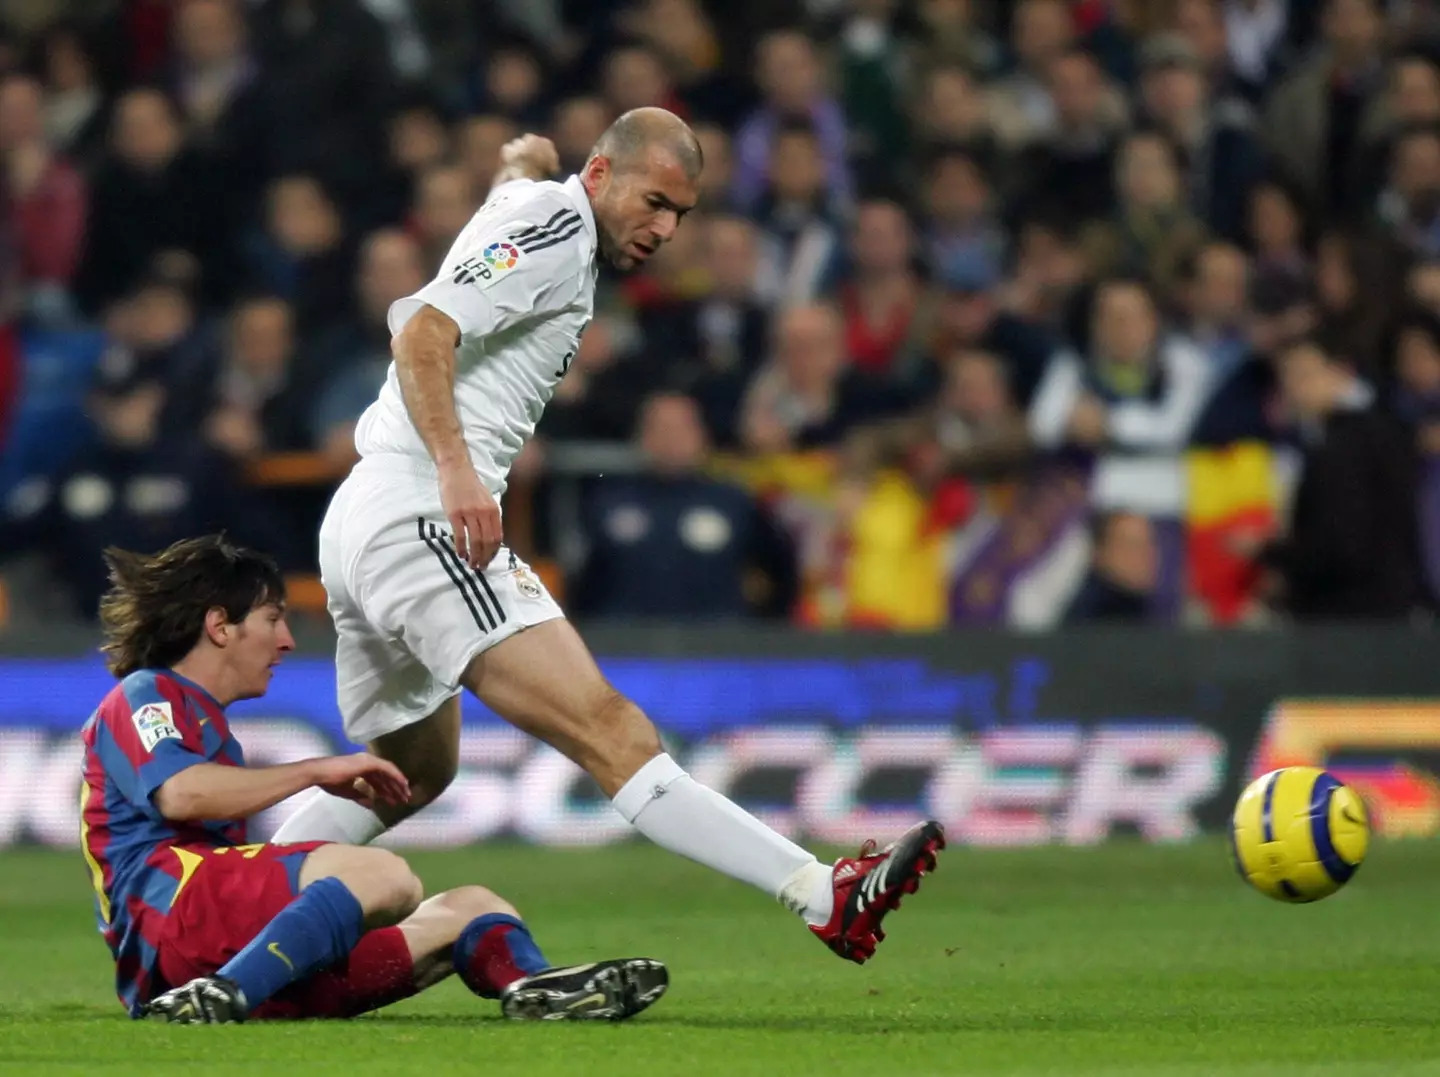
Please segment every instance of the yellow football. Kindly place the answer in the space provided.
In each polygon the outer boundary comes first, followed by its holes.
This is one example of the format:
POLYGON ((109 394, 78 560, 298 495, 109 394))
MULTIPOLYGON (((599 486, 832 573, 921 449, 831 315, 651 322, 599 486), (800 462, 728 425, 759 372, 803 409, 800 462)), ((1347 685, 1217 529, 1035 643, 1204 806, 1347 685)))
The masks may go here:
POLYGON ((1234 859, 1241 876, 1261 893, 1280 901, 1299 903, 1315 901, 1333 894, 1353 876, 1366 855, 1370 833, 1368 815, 1360 795, 1320 767, 1295 766, 1278 769, 1258 778, 1244 790, 1233 813, 1231 834, 1234 859))

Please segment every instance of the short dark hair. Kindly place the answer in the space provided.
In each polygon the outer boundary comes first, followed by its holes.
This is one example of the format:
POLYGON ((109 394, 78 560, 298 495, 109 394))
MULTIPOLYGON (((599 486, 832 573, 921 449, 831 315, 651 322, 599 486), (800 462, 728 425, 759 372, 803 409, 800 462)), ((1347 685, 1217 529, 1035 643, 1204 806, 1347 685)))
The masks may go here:
POLYGON ((103 552, 112 585, 100 602, 100 618, 105 640, 101 648, 111 672, 120 679, 139 669, 168 668, 182 660, 200 641, 209 610, 222 609, 229 623, 238 623, 258 607, 285 602, 285 584, 277 564, 266 554, 234 545, 222 535, 209 535, 177 542, 158 554, 147 555, 111 547, 103 552))

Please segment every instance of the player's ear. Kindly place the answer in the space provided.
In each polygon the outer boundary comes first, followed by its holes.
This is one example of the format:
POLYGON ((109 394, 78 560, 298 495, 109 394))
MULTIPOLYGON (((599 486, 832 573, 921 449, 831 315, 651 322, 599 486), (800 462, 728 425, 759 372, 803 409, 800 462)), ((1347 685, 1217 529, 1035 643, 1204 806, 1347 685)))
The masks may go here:
POLYGON ((602 155, 596 154, 588 159, 581 173, 582 184, 591 196, 597 194, 607 183, 612 170, 611 163, 608 158, 602 155))
POLYGON ((204 622, 204 634, 206 639, 217 647, 225 647, 231 638, 233 628, 230 624, 225 610, 220 607, 213 607, 206 612, 204 622))

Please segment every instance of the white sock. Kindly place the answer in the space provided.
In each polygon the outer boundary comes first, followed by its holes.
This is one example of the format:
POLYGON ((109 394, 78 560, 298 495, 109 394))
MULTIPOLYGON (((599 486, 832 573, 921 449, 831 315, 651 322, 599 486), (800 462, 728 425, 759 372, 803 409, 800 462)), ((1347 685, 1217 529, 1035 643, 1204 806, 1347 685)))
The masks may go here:
POLYGON ((694 781, 668 754, 661 754, 644 765, 612 799, 613 806, 647 838, 664 848, 768 892, 811 923, 823 923, 829 920, 832 898, 829 869, 819 864, 814 856, 782 836, 727 799, 694 781), (823 894, 816 883, 823 874, 823 894))
POLYGON ((280 827, 270 841, 278 843, 309 841, 326 841, 356 845, 366 845, 386 830, 385 824, 370 810, 357 803, 316 789, 280 827))

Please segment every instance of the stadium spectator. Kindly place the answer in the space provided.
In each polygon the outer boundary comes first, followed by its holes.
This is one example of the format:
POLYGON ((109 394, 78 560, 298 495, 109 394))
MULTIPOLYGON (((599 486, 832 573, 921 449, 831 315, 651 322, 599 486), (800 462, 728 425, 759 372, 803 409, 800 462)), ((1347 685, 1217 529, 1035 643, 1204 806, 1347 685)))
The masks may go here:
POLYGON ((593 321, 584 335, 564 381, 560 384, 537 429, 543 441, 624 441, 633 429, 639 402, 645 391, 656 383, 655 371, 637 356, 637 340, 626 320, 602 316, 593 321))
POLYGON ((272 0, 251 10, 255 54, 263 70, 272 105, 269 153, 271 175, 314 173, 333 186, 342 204, 363 203, 376 161, 384 160, 384 120, 394 81, 383 27, 359 0, 272 0))
POLYGON ((491 112, 504 116, 520 127, 534 130, 543 118, 543 94, 545 83, 545 72, 540 56, 532 47, 519 41, 501 40, 496 46, 481 69, 483 76, 482 83, 471 95, 470 105, 473 111, 491 112))
MULTIPOLYGON (((386 224, 402 219, 415 200, 422 176, 432 168, 448 163, 452 151, 451 134, 440 106, 426 95, 418 95, 403 103, 390 114, 387 125, 388 153, 386 174, 375 182, 375 196, 367 201, 375 204, 364 214, 364 219, 386 224)), ((500 142, 488 148, 490 160, 498 160, 500 142)))
POLYGON ((308 448, 305 412, 311 402, 295 378, 295 335, 293 314, 286 301, 273 295, 244 299, 232 312, 211 388, 208 415, 204 424, 204 437, 214 449, 239 462, 251 461, 264 453, 308 448))
POLYGON ((1169 33, 1147 41, 1142 52, 1141 100, 1147 117, 1177 145, 1186 164, 1184 182, 1192 212, 1213 231, 1229 239, 1238 239, 1244 232, 1246 194, 1261 175, 1265 154, 1254 133, 1254 118, 1248 106, 1236 99, 1212 99, 1199 56, 1185 39, 1169 33))
POLYGON ((769 182, 765 194, 751 212, 763 230, 762 271, 762 293, 768 301, 781 306, 812 301, 830 282, 841 256, 840 215, 826 193, 824 172, 825 164, 815 131, 803 123, 786 124, 775 136, 769 160, 769 182))
MULTIPOLYGON (((499 153, 504 144, 520 134, 518 127, 507 117, 492 114, 469 117, 460 124, 456 135, 459 163, 464 169, 470 181, 472 192, 483 193, 490 191, 499 163, 499 153)), ((572 157, 562 156, 562 162, 573 161, 572 157)))
POLYGON ((649 46, 634 44, 613 50, 606 58, 602 81, 603 97, 609 113, 617 116, 632 109, 648 106, 659 106, 683 116, 689 111, 677 96, 659 56, 649 46))
POLYGON ((747 212, 753 210, 765 194, 767 177, 773 185, 777 172, 774 159, 781 153, 782 133, 804 126, 813 131, 814 147, 821 164, 820 186, 826 204, 844 209, 853 199, 853 186, 846 158, 846 125, 841 105, 823 91, 820 66, 810 39, 798 31, 781 31, 766 36, 760 43, 757 57, 758 81, 765 95, 765 104, 745 121, 736 135, 734 193, 738 207, 747 212))
POLYGON ((899 0, 859 0, 851 5, 838 29, 833 66, 847 125, 847 151, 860 185, 875 187, 892 185, 905 179, 909 140, 905 94, 905 68, 909 52, 900 19, 901 13, 899 0))
POLYGON ((1331 354, 1349 364, 1368 378, 1376 378, 1384 365, 1383 344, 1402 284, 1392 252, 1384 245, 1370 241, 1363 233, 1337 229, 1322 236, 1317 246, 1315 286, 1319 317, 1317 333, 1331 354))
POLYGON ((1252 329, 1255 315, 1251 303, 1250 267, 1242 250, 1225 241, 1211 241, 1195 256, 1182 291, 1187 333, 1207 358, 1210 375, 1210 396, 1190 438, 1193 445, 1225 445, 1253 438, 1267 440, 1275 433, 1269 415, 1274 386, 1273 369, 1267 357, 1255 353, 1252 329))
POLYGON ((1081 220, 1109 215, 1115 205, 1113 178, 1116 147, 1128 119, 1121 101, 1107 88, 1105 76, 1094 55, 1074 49, 1055 58, 1047 70, 1047 84, 1055 118, 1046 133, 1030 140, 1023 154, 1020 169, 1026 204, 1053 207, 1081 220))
POLYGON ((314 407, 307 417, 310 444, 317 448, 339 473, 355 461, 354 428, 360 416, 374 399, 385 379, 391 358, 391 334, 386 320, 391 304, 420 290, 429 275, 422 264, 420 249, 413 238, 398 228, 373 231, 362 244, 356 281, 356 316, 331 328, 313 343, 308 382, 320 384, 314 407))
POLYGON ((860 427, 846 439, 844 457, 846 472, 852 479, 867 477, 878 467, 903 467, 928 491, 952 475, 981 483, 1015 476, 1033 453, 1024 418, 1009 387, 1004 365, 994 356, 979 350, 958 350, 942 359, 943 381, 935 402, 907 415, 860 427))
POLYGON ((1419 458, 1420 475, 1418 497, 1422 559, 1431 602, 1440 601, 1440 320, 1432 314, 1414 314, 1402 321, 1396 333, 1394 363, 1396 387, 1395 405, 1397 416, 1411 428, 1419 458))
POLYGON ((1085 298, 1082 293, 1089 281, 1091 268, 1080 242, 1080 226, 1068 214, 1051 208, 1028 219, 1017 230, 1014 271, 1001 290, 1001 303, 1011 316, 1032 327, 1043 329, 1052 337, 1078 342, 1085 298))
POLYGON ((1007 251, 1007 236, 999 218, 1000 200, 992 188, 981 160, 974 154, 957 147, 940 151, 930 161, 925 171, 922 196, 922 213, 919 241, 924 262, 932 270, 972 251, 1001 260, 1007 251))
POLYGON ((84 254, 73 288, 84 312, 93 315, 129 290, 160 253, 184 252, 198 260, 201 269, 203 293, 213 302, 225 298, 231 289, 231 236, 207 214, 213 204, 205 162, 185 146, 173 106, 163 94, 153 89, 140 89, 124 94, 116 104, 111 130, 110 151, 93 180, 84 254))
POLYGON ((962 66, 939 66, 928 73, 913 110, 912 124, 919 151, 931 153, 949 146, 965 146, 980 150, 987 148, 994 140, 988 117, 984 93, 971 74, 962 66))
POLYGON ((661 60, 685 108, 693 116, 705 116, 732 126, 740 118, 737 103, 745 99, 725 69, 722 44, 716 25, 698 0, 645 0, 620 16, 622 29, 648 44, 661 60))
POLYGON ((1394 141, 1387 186, 1379 199, 1379 214, 1399 247, 1409 255, 1422 259, 1440 258, 1440 129, 1429 127, 1407 131, 1394 141))
POLYGON ((42 87, 28 76, 12 75, 0 82, 0 160, 4 163, 5 229, 17 250, 0 316, 6 320, 19 315, 21 301, 31 315, 47 322, 69 321, 72 311, 67 293, 79 263, 85 232, 87 196, 84 182, 74 168, 50 147, 44 127, 42 87))
POLYGON ((904 210, 894 202, 876 199, 859 204, 849 238, 849 273, 838 290, 838 303, 844 322, 847 354, 856 370, 888 382, 899 392, 917 384, 921 375, 919 364, 928 330, 929 304, 916 270, 913 230, 904 210))
POLYGON ((923 72, 950 65, 988 77, 995 74, 1001 64, 1002 52, 998 43, 977 21, 976 5, 970 0, 921 0, 917 10, 921 26, 913 51, 912 60, 923 72))
POLYGON ((698 123, 693 128, 701 146, 705 167, 700 180, 698 209, 707 212, 721 212, 733 210, 733 202, 731 194, 734 165, 730 137, 725 129, 713 123, 698 123))
POLYGON ((1440 70, 1433 59, 1421 53, 1398 57, 1389 67, 1386 87, 1385 128, 1375 146, 1368 150, 1361 180, 1365 197, 1370 200, 1376 199, 1385 188, 1395 154, 1396 143, 1411 131, 1440 124, 1440 70))
POLYGON ((1382 92, 1381 20, 1375 0, 1325 0, 1323 7, 1324 49, 1278 85, 1265 103, 1265 140, 1287 179, 1305 192, 1308 203, 1337 220, 1351 219, 1364 204, 1363 190, 1365 150, 1379 143, 1385 128, 1385 98, 1382 92))
POLYGON ((1239 89, 1252 99, 1258 98, 1276 79, 1290 59, 1298 29, 1291 24, 1290 5, 1281 0, 1247 0, 1237 3, 1216 3, 1210 0, 1211 9, 1220 17, 1221 44, 1224 49, 1228 68, 1239 89))
POLYGON ((1140 622, 1148 619, 1159 572, 1159 554, 1151 522, 1147 517, 1134 513, 1116 512, 1099 516, 1092 525, 1093 550, 1091 567, 1065 613, 1064 620, 1067 625, 1103 622, 1113 623, 1140 622))
POLYGON ((993 353, 1005 363, 1008 379, 1021 403, 1028 402, 1037 387, 1057 346, 1056 341, 1036 326, 1001 307, 1003 275, 998 261, 980 251, 965 251, 940 269, 935 332, 931 354, 946 354, 956 349, 977 349, 993 353))
POLYGON ((1151 292, 1142 281, 1121 278, 1104 281, 1095 292, 1090 343, 1084 361, 1072 354, 1058 356, 1052 363, 1029 411, 1029 430, 1039 445, 1050 448, 1066 446, 1097 454, 1092 494, 1098 508, 1126 508, 1152 515, 1178 515, 1184 499, 1179 456, 1209 395, 1211 373, 1203 355, 1190 340, 1165 330, 1151 292))
POLYGON ((1274 572, 1269 595, 1299 620, 1368 620, 1405 617, 1424 602, 1416 504, 1416 462, 1401 426, 1377 408, 1373 391, 1350 370, 1312 343, 1302 342, 1285 349, 1278 369, 1286 403, 1296 420, 1303 445, 1303 465, 1287 535, 1266 549, 1261 560, 1274 572))
POLYGON ((647 361, 655 371, 657 380, 691 394, 698 401, 710 429, 720 431, 763 354, 767 336, 768 313, 760 300, 758 285, 758 237, 754 226, 742 217, 718 216, 704 222, 703 243, 709 285, 702 296, 641 312, 640 327, 644 336, 647 361))
POLYGON ((837 445, 854 425, 884 413, 897 403, 876 381, 851 366, 846 355, 843 319, 833 307, 819 305, 794 307, 777 316, 773 354, 753 380, 741 407, 738 429, 740 443, 751 452, 768 453, 837 445))
POLYGON ((458 166, 442 164, 428 169, 421 175, 411 215, 411 229, 421 246, 424 263, 428 266, 438 267, 484 197, 478 196, 466 171, 458 166))
POLYGON ((1050 66, 1076 43, 1076 30, 1069 4, 1064 0, 1021 0, 1014 9, 1010 44, 1017 69, 993 83, 987 94, 987 110, 995 135, 1006 150, 1015 151, 1047 137, 1053 132, 1058 117, 1049 86, 1050 66))
MULTIPOLYGON (((611 117, 606 103, 602 98, 594 96, 576 96, 561 102, 555 108, 551 132, 560 158, 562 173, 576 173, 582 168, 596 142, 610 121, 611 117)), ((492 170, 498 160, 500 147, 518 133, 508 121, 500 121, 505 127, 495 130, 492 118, 492 133, 467 156, 467 161, 487 162, 492 170)), ((472 167, 472 177, 483 181, 476 190, 488 190, 491 176, 477 176, 472 167)), ((710 173, 711 161, 706 153, 706 176, 710 173)))
POLYGON ((1166 301, 1174 294, 1183 262, 1194 254, 1206 236, 1205 228, 1185 203, 1179 150, 1160 132, 1141 130, 1129 134, 1118 151, 1116 166, 1117 211, 1112 221, 1097 222, 1085 230, 1084 240, 1093 265, 1100 275, 1127 274, 1150 280, 1166 301))
POLYGON ((52 147, 78 167, 89 170, 102 154, 107 122, 107 103, 94 48, 79 25, 62 21, 50 25, 41 39, 38 67, 45 87, 44 120, 47 139, 52 147))
POLYGON ((269 292, 286 298, 295 310, 296 324, 303 336, 317 332, 347 318, 353 305, 350 287, 353 253, 340 210, 318 177, 304 174, 283 175, 271 184, 267 193, 266 232, 251 243, 250 260, 251 290, 269 292))
POLYGON ((698 405, 685 395, 664 393, 649 396, 642 408, 636 437, 647 468, 644 474, 595 486, 586 506, 591 546, 572 592, 576 608, 593 616, 624 619, 659 618, 690 620, 736 619, 761 613, 784 617, 794 600, 796 583, 795 557, 788 541, 745 490, 702 474, 708 444, 698 405))
POLYGON ((1282 183, 1274 181, 1263 181, 1253 186, 1248 194, 1246 240, 1253 262, 1253 270, 1257 281, 1287 280, 1298 283, 1308 280, 1311 270, 1306 223, 1299 196, 1282 183))
POLYGON ((173 91, 186 131, 187 140, 203 160, 212 178, 212 192, 223 192, 234 223, 230 227, 245 227, 252 219, 269 169, 268 148, 272 106, 265 96, 258 68, 250 52, 244 10, 238 0, 192 0, 176 8, 173 91))

